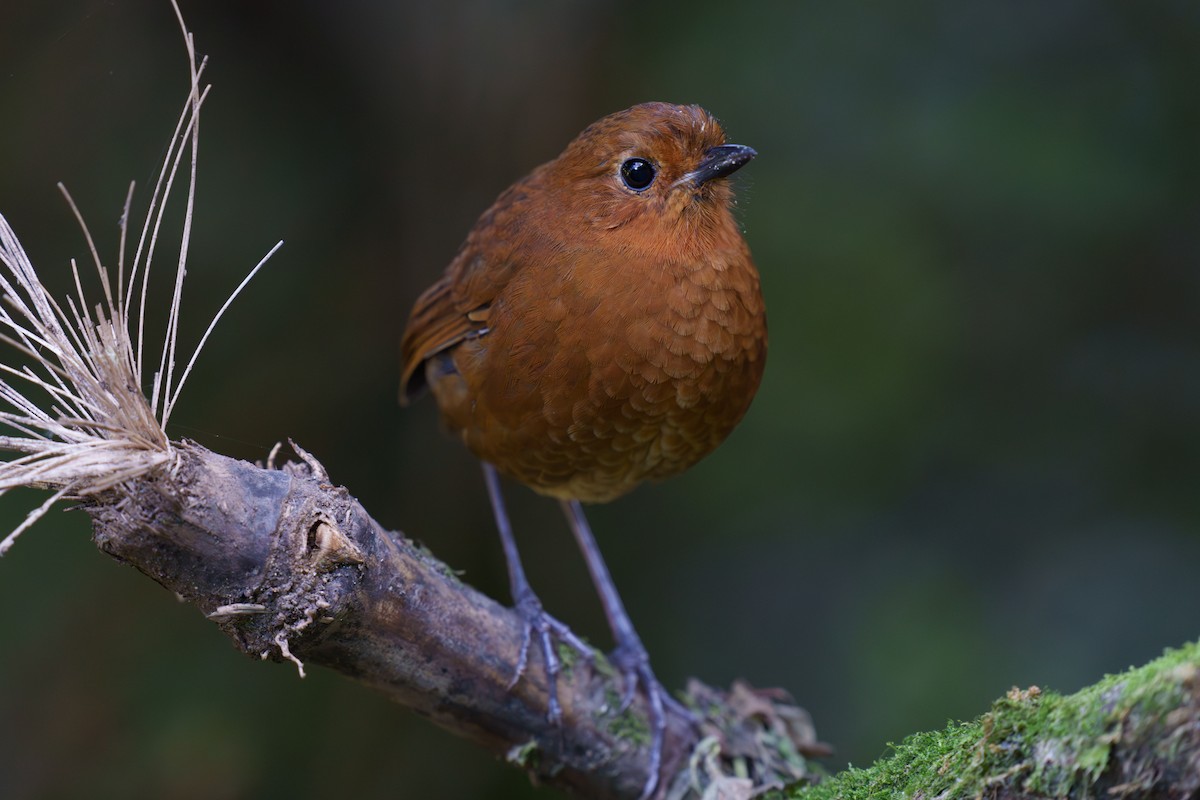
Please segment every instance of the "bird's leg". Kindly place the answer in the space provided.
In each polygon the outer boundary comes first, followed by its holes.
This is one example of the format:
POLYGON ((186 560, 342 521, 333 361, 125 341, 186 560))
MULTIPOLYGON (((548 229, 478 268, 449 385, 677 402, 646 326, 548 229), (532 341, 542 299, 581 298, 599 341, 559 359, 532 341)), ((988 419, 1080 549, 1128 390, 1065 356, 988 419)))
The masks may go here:
POLYGON ((517 684, 527 669, 528 654, 533 635, 537 635, 542 652, 547 680, 548 705, 547 718, 555 726, 561 725, 562 713, 557 691, 557 677, 561 670, 561 663, 554 646, 553 637, 558 637, 590 659, 591 649, 565 625, 544 612, 541 602, 530 586, 523 569, 501 493, 497 472, 491 464, 483 462, 485 480, 507 563, 511 590, 515 609, 524 621, 523 638, 516 668, 508 686, 510 690, 517 684))
POLYGON ((651 739, 649 776, 642 792, 641 798, 649 798, 658 786, 666 727, 666 707, 670 708, 690 721, 695 721, 695 716, 668 693, 655 677, 650 666, 648 653, 635 631, 612 580, 583 512, 581 504, 576 500, 562 500, 562 505, 571 528, 585 559, 615 640, 616 645, 612 658, 613 662, 622 673, 624 688, 621 710, 628 708, 640 682, 646 694, 650 712, 651 739))

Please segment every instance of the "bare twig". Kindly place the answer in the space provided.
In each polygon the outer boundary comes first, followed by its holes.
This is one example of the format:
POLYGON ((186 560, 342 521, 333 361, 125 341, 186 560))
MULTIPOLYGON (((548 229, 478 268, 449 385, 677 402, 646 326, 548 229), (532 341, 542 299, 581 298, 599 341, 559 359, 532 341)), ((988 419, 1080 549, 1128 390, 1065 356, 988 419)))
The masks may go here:
POLYGON ((220 309, 177 378, 175 372, 180 310, 193 213, 197 165, 199 111, 209 88, 199 86, 204 64, 198 64, 192 38, 175 6, 186 48, 191 86, 156 184, 126 283, 126 246, 133 187, 128 192, 120 222, 120 246, 115 287, 78 206, 59 184, 81 229, 102 289, 103 301, 93 307, 87 299, 77 265, 72 261, 75 296, 67 298, 66 309, 48 294, 9 224, 0 216, 0 288, 5 302, 0 307, 0 337, 27 359, 23 366, 0 365, 0 371, 19 382, 0 377, 0 399, 10 407, 0 419, 17 434, 0 436, 0 449, 25 455, 0 464, 0 494, 21 485, 55 490, 50 499, 31 512, 24 522, 0 541, 0 555, 59 499, 88 497, 174 462, 174 448, 165 431, 169 418, 200 351, 220 316, 279 245, 260 262, 220 309), (146 300, 153 257, 168 198, 183 158, 191 157, 180 251, 158 369, 154 375, 149 399, 142 392, 146 300), (132 296, 140 276, 140 295, 135 312, 132 296), (50 398, 50 405, 39 398, 38 391, 50 398))

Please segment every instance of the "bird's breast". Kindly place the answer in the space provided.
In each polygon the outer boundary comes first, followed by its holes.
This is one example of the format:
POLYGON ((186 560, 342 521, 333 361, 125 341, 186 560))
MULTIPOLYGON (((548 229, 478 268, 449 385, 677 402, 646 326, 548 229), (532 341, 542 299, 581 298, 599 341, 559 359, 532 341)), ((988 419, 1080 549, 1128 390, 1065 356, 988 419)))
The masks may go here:
POLYGON ((488 335, 461 344, 452 356, 462 385, 434 389, 448 426, 457 430, 476 454, 542 493, 585 500, 606 500, 624 493, 641 481, 677 474, 708 454, 729 434, 748 408, 762 374, 766 344, 765 317, 757 273, 743 246, 696 261, 647 263, 577 261, 555 270, 523 270, 490 307, 488 335))

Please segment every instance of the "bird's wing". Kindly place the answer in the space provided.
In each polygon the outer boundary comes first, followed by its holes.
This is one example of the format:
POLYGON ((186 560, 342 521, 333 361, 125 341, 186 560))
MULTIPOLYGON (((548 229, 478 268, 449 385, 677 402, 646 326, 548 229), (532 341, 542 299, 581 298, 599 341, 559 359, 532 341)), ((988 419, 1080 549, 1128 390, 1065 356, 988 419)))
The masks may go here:
POLYGON ((458 280, 457 270, 452 269, 418 298, 401 341, 402 370, 400 398, 402 406, 419 396, 424 387, 424 373, 419 368, 427 359, 469 338, 487 333, 488 302, 462 296, 461 291, 455 291, 458 280))
POLYGON ((419 297, 415 304, 401 342, 402 358, 401 403, 405 404, 419 395, 424 386, 424 375, 420 368, 427 359, 467 339, 487 333, 489 307, 521 267, 519 241, 525 249, 543 247, 543 243, 531 241, 524 224, 531 202, 530 184, 540 179, 541 167, 506 190, 476 224, 442 277, 419 297))

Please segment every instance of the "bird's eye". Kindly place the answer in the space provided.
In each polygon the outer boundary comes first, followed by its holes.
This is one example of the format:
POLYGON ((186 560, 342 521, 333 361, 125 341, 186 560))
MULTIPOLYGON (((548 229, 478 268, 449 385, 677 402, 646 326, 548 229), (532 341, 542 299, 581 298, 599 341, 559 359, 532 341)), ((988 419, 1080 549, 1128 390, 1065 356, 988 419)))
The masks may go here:
POLYGON ((627 187, 635 191, 642 191, 651 185, 656 175, 656 170, 653 164, 645 159, 639 158, 632 158, 623 162, 620 169, 621 178, 627 187))

